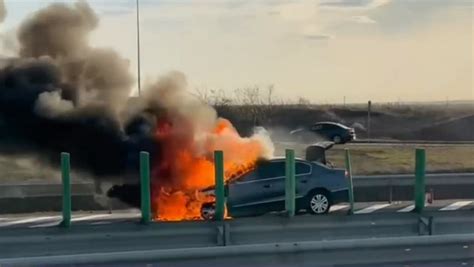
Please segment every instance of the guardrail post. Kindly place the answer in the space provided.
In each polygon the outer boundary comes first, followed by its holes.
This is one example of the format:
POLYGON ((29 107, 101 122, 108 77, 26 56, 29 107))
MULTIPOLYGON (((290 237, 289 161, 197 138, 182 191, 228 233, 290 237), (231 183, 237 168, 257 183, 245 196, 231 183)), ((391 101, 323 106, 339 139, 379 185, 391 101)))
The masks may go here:
POLYGON ((215 216, 215 220, 222 221, 224 220, 225 210, 225 206, 224 171, 224 158, 223 151, 214 151, 215 177, 215 195, 216 199, 215 216))
POLYGON ((141 151, 140 154, 140 177, 141 199, 141 223, 146 224, 150 223, 151 219, 150 183, 150 166, 149 153, 141 151))
POLYGON ((286 162, 285 173, 286 177, 285 182, 285 208, 288 217, 293 217, 295 214, 295 199, 296 195, 295 162, 295 157, 294 150, 288 149, 286 151, 286 162))
POLYGON ((415 177, 415 207, 414 211, 418 213, 422 213, 424 209, 425 203, 425 179, 426 163, 426 159, 425 150, 421 148, 416 148, 415 177))
POLYGON ((346 148, 345 151, 345 165, 347 174, 348 186, 348 197, 350 206, 349 209, 348 214, 351 215, 354 213, 354 201, 353 182, 352 177, 351 158, 349 149, 346 148))
POLYGON ((62 183, 63 187, 62 208, 62 221, 59 225, 63 227, 69 228, 71 224, 71 193, 70 170, 70 154, 63 152, 61 155, 61 163, 62 183))

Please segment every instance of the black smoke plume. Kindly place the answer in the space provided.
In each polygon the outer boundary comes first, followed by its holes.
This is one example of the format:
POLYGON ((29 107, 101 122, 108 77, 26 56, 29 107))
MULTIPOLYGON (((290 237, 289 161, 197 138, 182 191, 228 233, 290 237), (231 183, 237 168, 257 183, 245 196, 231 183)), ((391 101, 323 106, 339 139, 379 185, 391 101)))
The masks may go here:
POLYGON ((259 132, 248 138, 241 138, 229 123, 219 119, 213 108, 187 93, 187 81, 182 73, 174 72, 144 87, 141 97, 129 98, 135 78, 130 74, 128 61, 111 49, 89 46, 89 34, 99 25, 99 19, 86 2, 79 1, 72 5, 54 4, 36 12, 20 25, 17 37, 19 45, 17 57, 1 60, 0 68, 0 154, 39 154, 44 161, 54 164, 59 163, 59 152, 65 151, 71 153, 73 168, 86 171, 97 181, 116 179, 115 184, 121 184, 124 178, 129 178, 126 186, 112 188, 109 195, 136 206, 139 200, 136 185, 138 178, 139 151, 144 150, 150 152, 155 170, 162 170, 153 176, 154 195, 157 200, 170 200, 179 193, 187 198, 184 208, 197 202, 195 193, 199 186, 186 179, 196 179, 180 169, 175 158, 184 150, 190 159, 205 159, 211 163, 213 150, 226 150, 226 159, 236 164, 248 164, 244 156, 246 149, 230 149, 234 146, 250 145, 253 149, 252 157, 267 157, 274 151, 271 141, 259 132), (218 124, 225 127, 216 132, 218 124))
MULTIPOLYGON (((133 101, 140 103, 140 99, 129 99, 134 80, 128 69, 128 62, 111 49, 91 48, 88 43, 89 34, 97 27, 99 19, 86 2, 80 1, 73 5, 55 4, 38 11, 22 23, 18 31, 19 53, 17 58, 2 59, 0 63, 0 154, 39 154, 45 161, 55 164, 59 161, 59 152, 66 151, 72 153, 73 167, 87 170, 93 177, 112 176, 125 177, 127 172, 137 170, 139 150, 154 152, 157 145, 152 138, 154 125, 154 114, 143 111, 146 107, 142 107, 130 115, 129 108, 133 101)), ((4 5, 0 2, 0 12, 4 5)))

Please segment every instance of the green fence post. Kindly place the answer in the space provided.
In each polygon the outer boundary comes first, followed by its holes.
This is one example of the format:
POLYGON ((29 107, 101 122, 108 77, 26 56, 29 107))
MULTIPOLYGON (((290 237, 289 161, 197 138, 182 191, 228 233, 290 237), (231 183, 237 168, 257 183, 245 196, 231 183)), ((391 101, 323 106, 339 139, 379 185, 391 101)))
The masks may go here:
POLYGON ((63 187, 62 210, 62 221, 59 225, 63 227, 69 228, 71 224, 71 193, 70 170, 70 154, 63 152, 61 155, 61 163, 62 183, 63 187))
POLYGON ((140 185, 141 191, 141 224, 148 224, 151 220, 151 212, 150 189, 150 166, 149 153, 141 151, 140 154, 140 179, 141 187, 140 185))
POLYGON ((223 151, 214 151, 215 177, 215 195, 216 199, 215 216, 215 220, 221 221, 224 220, 225 210, 225 201, 224 168, 224 158, 223 151))
POLYGON ((415 176, 415 207, 414 211, 418 213, 422 213, 424 209, 425 203, 425 180, 426 162, 426 158, 425 149, 419 148, 416 149, 415 176))
POLYGON ((350 207, 348 213, 348 214, 352 215, 354 212, 354 199, 353 182, 352 177, 351 158, 349 149, 346 148, 345 151, 345 161, 346 173, 348 181, 348 195, 350 207))
POLYGON ((288 217, 293 217, 295 214, 295 200, 296 194, 295 163, 295 159, 294 150, 288 149, 286 151, 286 158, 285 177, 286 175, 285 184, 285 209, 287 213, 288 217))

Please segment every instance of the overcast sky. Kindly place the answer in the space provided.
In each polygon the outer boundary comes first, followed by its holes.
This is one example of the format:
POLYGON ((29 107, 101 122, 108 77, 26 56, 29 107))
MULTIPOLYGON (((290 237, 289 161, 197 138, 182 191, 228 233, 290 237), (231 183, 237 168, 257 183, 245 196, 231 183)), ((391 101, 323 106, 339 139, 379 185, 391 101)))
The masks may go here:
MULTIPOLYGON (((306 98, 316 103, 340 103, 345 95, 347 102, 382 101, 425 101, 453 99, 473 100, 474 66, 473 42, 474 33, 473 0, 269 0, 141 0, 142 66, 143 80, 155 78, 172 70, 179 70, 186 74, 192 88, 223 89, 229 94, 236 88, 258 86, 263 89, 274 84, 276 96, 286 99, 306 98)), ((92 37, 92 45, 113 47, 131 60, 133 72, 136 66, 135 0, 88 0, 101 18, 101 24, 92 37)), ((5 0, 8 13, 1 31, 11 35, 22 19, 41 7, 53 2, 74 2, 69 1, 35 0, 5 0)))

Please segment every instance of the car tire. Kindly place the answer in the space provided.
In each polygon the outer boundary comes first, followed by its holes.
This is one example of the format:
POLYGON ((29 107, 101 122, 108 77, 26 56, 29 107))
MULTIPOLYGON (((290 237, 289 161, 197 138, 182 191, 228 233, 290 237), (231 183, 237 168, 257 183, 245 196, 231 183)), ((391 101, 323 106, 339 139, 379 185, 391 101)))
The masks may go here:
POLYGON ((328 192, 324 190, 314 190, 308 195, 307 200, 307 209, 309 213, 317 215, 323 214, 327 214, 329 212, 331 205, 331 201, 330 196, 328 192))
POLYGON ((341 144, 343 143, 342 140, 341 136, 337 135, 336 135, 332 137, 332 141, 336 144, 341 144))
POLYGON ((205 220, 214 220, 215 218, 215 213, 216 209, 215 207, 215 203, 204 203, 201 207, 201 212, 200 210, 201 216, 201 218, 205 220))

